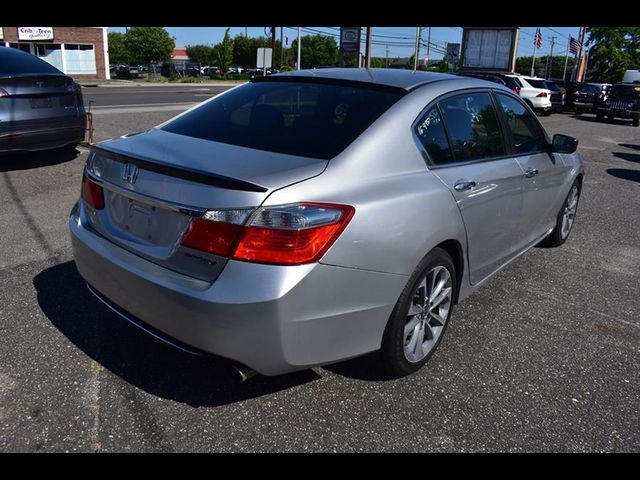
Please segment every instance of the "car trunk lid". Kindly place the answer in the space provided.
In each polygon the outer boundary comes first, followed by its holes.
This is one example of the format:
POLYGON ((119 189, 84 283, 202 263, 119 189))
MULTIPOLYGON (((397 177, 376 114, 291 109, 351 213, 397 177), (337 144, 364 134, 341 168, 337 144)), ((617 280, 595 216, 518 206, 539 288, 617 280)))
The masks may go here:
POLYGON ((257 150, 188 137, 156 129, 93 146, 87 165, 87 174, 104 188, 104 209, 94 209, 87 205, 87 222, 100 234, 111 241, 149 260, 176 271, 207 281, 214 281, 226 262, 225 258, 185 247, 181 241, 193 218, 201 216, 208 210, 245 209, 258 207, 272 191, 320 174, 326 166, 327 161, 257 150))

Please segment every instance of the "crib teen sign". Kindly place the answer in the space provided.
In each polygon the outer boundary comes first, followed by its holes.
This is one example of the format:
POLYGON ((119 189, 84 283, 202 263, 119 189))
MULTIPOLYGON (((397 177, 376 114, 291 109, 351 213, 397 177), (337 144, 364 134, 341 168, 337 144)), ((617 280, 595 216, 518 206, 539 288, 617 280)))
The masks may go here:
POLYGON ((53 40, 53 27, 18 27, 17 30, 18 36, 18 40, 53 40))

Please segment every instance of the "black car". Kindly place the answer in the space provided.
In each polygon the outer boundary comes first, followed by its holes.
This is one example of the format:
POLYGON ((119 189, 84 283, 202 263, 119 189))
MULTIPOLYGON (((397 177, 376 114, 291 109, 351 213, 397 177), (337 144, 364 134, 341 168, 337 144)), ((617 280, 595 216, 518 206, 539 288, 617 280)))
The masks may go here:
POLYGON ((558 112, 562 112, 565 106, 566 100, 566 90, 555 82, 546 80, 542 88, 546 88, 550 90, 551 94, 550 100, 552 105, 552 109, 558 112))
POLYGON ((593 112, 599 95, 600 93, 598 89, 592 85, 583 83, 569 82, 565 82, 566 94, 566 101, 565 108, 574 111, 576 115, 588 112, 593 112))
POLYGON ((522 85, 518 79, 513 77, 506 76, 499 73, 489 73, 481 72, 483 73, 469 72, 461 72, 457 75, 465 76, 482 79, 503 85, 512 90, 519 95, 522 85))
POLYGON ((631 118, 634 126, 639 126, 640 122, 639 118, 640 114, 640 83, 619 83, 614 85, 611 89, 607 100, 598 107, 596 115, 597 119, 601 121, 606 117, 610 120, 616 118, 631 118))
POLYGON ((50 64, 31 54, 14 48, 0 47, 0 152, 25 150, 29 151, 42 150, 64 147, 73 147, 85 139, 87 120, 80 86, 71 78, 50 64))

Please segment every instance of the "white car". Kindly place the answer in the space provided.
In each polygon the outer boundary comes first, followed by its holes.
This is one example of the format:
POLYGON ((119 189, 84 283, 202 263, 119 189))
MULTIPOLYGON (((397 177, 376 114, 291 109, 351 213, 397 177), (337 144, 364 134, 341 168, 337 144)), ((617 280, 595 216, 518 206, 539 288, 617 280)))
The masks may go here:
POLYGON ((548 116, 552 111, 551 92, 545 85, 545 79, 512 74, 507 76, 518 79, 522 85, 519 94, 528 105, 537 113, 541 113, 548 116))

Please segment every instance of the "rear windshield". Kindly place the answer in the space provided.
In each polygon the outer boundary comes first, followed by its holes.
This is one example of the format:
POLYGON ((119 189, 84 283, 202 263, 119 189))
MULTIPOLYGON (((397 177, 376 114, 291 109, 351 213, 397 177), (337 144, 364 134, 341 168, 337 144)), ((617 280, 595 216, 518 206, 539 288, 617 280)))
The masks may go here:
POLYGON ((342 151, 405 93, 400 90, 387 90, 342 84, 310 83, 295 81, 270 81, 244 84, 243 85, 167 123, 162 129, 177 134, 256 149, 315 158, 330 159, 342 151))
POLYGON ((560 87, 554 83, 552 82, 546 81, 545 83, 544 81, 545 87, 543 88, 546 88, 554 92, 561 92, 560 87))
POLYGON ((526 79, 526 80, 532 87, 537 88, 545 89, 548 88, 545 81, 543 80, 530 79, 526 79))
POLYGON ((576 90, 582 93, 597 93, 596 88, 590 85, 581 85, 576 88, 576 90))
POLYGON ((611 90, 610 97, 638 98, 640 98, 640 83, 636 86, 630 85, 614 85, 611 90))
POLYGON ((14 49, 7 47, 0 47, 0 75, 23 74, 29 73, 40 74, 63 74, 57 68, 33 55, 14 49))

